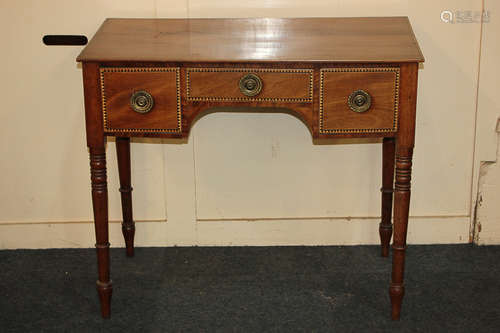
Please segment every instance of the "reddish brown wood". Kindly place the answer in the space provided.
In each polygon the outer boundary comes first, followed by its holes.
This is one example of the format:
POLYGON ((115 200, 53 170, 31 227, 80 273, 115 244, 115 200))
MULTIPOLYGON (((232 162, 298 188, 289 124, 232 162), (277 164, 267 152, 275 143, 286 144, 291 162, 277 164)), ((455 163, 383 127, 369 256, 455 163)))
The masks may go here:
POLYGON ((85 99, 85 110, 87 139, 90 155, 92 198, 95 228, 98 271, 97 289, 100 301, 102 318, 110 318, 110 304, 112 293, 112 282, 110 278, 109 261, 108 211, 107 182, 106 167, 105 144, 100 100, 101 96, 99 86, 99 69, 98 64, 92 63, 83 63, 83 70, 84 89, 85 99))
POLYGON ((101 148, 104 147, 105 139, 104 135, 101 102, 102 99, 101 94, 99 74, 99 63, 87 62, 82 64, 83 84, 84 91, 85 113, 86 129, 87 147, 101 148))
MULTIPOLYGON (((153 111, 145 115, 138 114, 134 119, 129 118, 134 116, 127 98, 121 97, 121 102, 113 108, 120 111, 116 113, 121 129, 115 128, 104 131, 106 135, 129 137, 134 136, 180 138, 189 136, 190 129, 195 120, 207 113, 211 112, 210 108, 219 107, 232 107, 232 110, 238 112, 234 107, 245 106, 245 112, 285 112, 294 115, 302 121, 310 131, 314 139, 332 138, 332 136, 345 138, 356 137, 394 137, 396 132, 328 133, 319 133, 318 125, 319 121, 318 117, 320 82, 319 84, 320 70, 332 68, 339 69, 347 68, 366 69, 394 67, 399 68, 399 64, 370 64, 288 63, 279 62, 275 63, 239 63, 235 64, 227 63, 214 64, 194 63, 185 64, 163 63, 110 62, 105 64, 106 71, 119 70, 125 68, 134 69, 143 68, 147 70, 157 68, 175 68, 180 65, 180 80, 181 108, 180 112, 182 131, 175 131, 165 130, 167 122, 162 117, 167 117, 171 126, 178 112, 172 105, 167 108, 163 107, 161 117, 153 116, 153 111), (256 99, 236 101, 232 100, 202 101, 187 100, 187 73, 185 65, 191 68, 218 68, 222 69, 249 68, 251 72, 263 69, 306 69, 313 70, 313 102, 298 102, 294 100, 283 100, 263 101, 256 99), (142 129, 137 125, 145 121, 151 129, 142 129), (127 129, 123 124, 133 124, 127 129), (260 108, 258 109, 249 109, 248 106, 260 108)), ((365 115, 347 121, 354 127, 360 121, 375 128, 365 115)), ((134 87, 135 81, 125 85, 119 80, 114 87, 134 87)), ((343 98, 343 107, 347 107, 347 98, 343 98)), ((170 95, 162 92, 166 89, 161 89, 160 96, 170 95)), ((175 101, 175 97, 169 96, 168 101, 175 101)), ((355 112, 349 110, 347 114, 355 112)), ((232 82, 237 88, 237 83, 232 82)))
MULTIPOLYGON (((225 63, 215 64, 193 63, 185 64, 163 63, 132 63, 114 62, 105 64, 104 81, 104 97, 101 103, 105 106, 105 134, 125 137, 140 136, 176 138, 187 137, 194 122, 215 107, 231 107, 233 112, 238 112, 237 107, 245 106, 245 112, 283 112, 292 114, 302 121, 315 139, 338 137, 394 137, 396 132, 391 130, 395 123, 395 73, 364 72, 380 68, 399 68, 399 64, 383 64, 274 63, 236 64, 225 63), (311 90, 310 74, 300 73, 301 80, 297 80, 293 74, 277 72, 267 73, 263 78, 263 92, 253 98, 247 98, 239 92, 238 80, 243 73, 230 71, 243 69, 261 75, 261 71, 276 70, 281 71, 312 70, 312 98, 307 97, 311 90), (348 76, 359 74, 363 80, 345 80, 341 82, 332 82, 324 92, 325 110, 326 128, 324 132, 319 132, 319 105, 312 106, 319 102, 320 88, 320 71, 326 69, 349 69, 362 70, 361 74, 347 72, 348 76), (351 92, 360 87, 373 94, 373 107, 362 115, 350 110, 347 104, 347 97, 351 92), (158 102, 154 109, 146 114, 138 114, 131 109, 129 99, 133 92, 140 89, 149 90, 158 102), (228 82, 221 82, 220 78, 203 82, 198 76, 194 96, 192 92, 192 81, 190 85, 191 92, 188 97, 188 68, 193 70, 206 68, 221 70, 223 73, 207 73, 215 76, 233 74, 228 82), (150 75, 160 75, 154 71, 166 68, 174 69, 180 65, 180 109, 176 107, 175 87, 153 77, 149 80, 150 75), (369 78, 375 74, 380 74, 380 84, 369 78), (279 84, 287 77, 292 78, 291 83, 279 84), (278 91, 282 85, 288 98, 278 91), (342 132, 329 132, 330 128, 344 131, 342 132), (181 129, 175 127, 180 118, 181 129), (128 67, 130 72, 119 72, 128 67), (308 83, 307 92, 305 88, 306 76, 308 83), (343 89, 343 93, 339 93, 336 88, 343 89), (259 109, 248 109, 249 105, 259 109), (221 92, 218 97, 213 92, 221 92), (203 92, 209 95, 200 97, 203 92), (350 127, 357 131, 349 131, 350 127), (329 105, 332 100, 335 104, 329 105)), ((326 73, 341 75, 345 73, 326 73)))
POLYGON ((186 71, 189 78, 187 96, 188 100, 231 100, 235 102, 241 101, 264 100, 273 100, 286 102, 288 100, 295 101, 312 102, 312 70, 308 69, 304 70, 287 68, 288 67, 273 69, 227 68, 215 68, 188 68, 186 71), (258 95, 251 97, 244 96, 239 88, 239 83, 240 79, 249 73, 253 73, 259 77, 263 83, 262 91, 258 95))
POLYGON ((381 222, 379 226, 379 231, 381 242, 381 254, 383 257, 387 257, 389 253, 389 247, 392 234, 392 208, 393 192, 394 178, 395 156, 395 138, 383 138, 383 156, 382 179, 382 189, 381 187, 382 197, 381 222))
POLYGON ((382 255, 386 256, 391 236, 391 192, 395 167, 393 259, 392 280, 389 290, 392 304, 392 319, 399 319, 404 291, 403 279, 410 192, 411 166, 414 138, 418 62, 423 59, 407 18, 390 18, 246 19, 196 19, 176 20, 108 19, 78 58, 83 64, 87 142, 90 152, 92 187, 99 279, 97 284, 103 317, 110 315, 111 282, 109 272, 108 218, 105 149, 105 136, 117 136, 117 152, 122 196, 123 230, 129 256, 133 254, 134 223, 132 214, 129 136, 187 138, 194 122, 217 107, 230 107, 232 111, 239 112, 235 107, 243 106, 245 111, 264 112, 288 112, 303 121, 315 140, 348 137, 384 137, 383 155, 382 217, 379 231, 382 245, 382 255), (264 88, 260 95, 250 99, 240 96, 238 82, 241 74, 255 72, 262 76, 264 88), (130 97, 135 90, 148 90, 155 99, 155 107, 149 114, 136 114, 129 105, 130 97), (347 107, 347 96, 359 88, 372 94, 372 109, 357 115, 347 107), (210 69, 210 72, 196 72, 188 79, 188 68, 210 69), (376 68, 399 68, 399 82, 394 71, 369 70, 376 68), (312 93, 309 73, 289 74, 298 69, 312 71, 312 93))
POLYGON ((174 67, 165 68, 157 67, 152 69, 147 67, 114 67, 102 69, 101 80, 103 91, 103 106, 105 131, 110 132, 125 129, 132 131, 140 130, 144 131, 167 130, 167 132, 180 132, 178 113, 180 109, 180 91, 177 83, 178 69, 174 67), (150 112, 143 114, 134 111, 130 105, 130 97, 138 90, 144 90, 151 94, 154 99, 154 107, 150 112))
POLYGON ((116 146, 118 167, 120 182, 120 187, 122 210, 123 219, 122 228, 122 232, 125 240, 126 248, 126 254, 129 258, 134 256, 134 246, 135 224, 133 220, 132 203, 131 171, 130 146, 130 138, 126 137, 116 137, 116 146))
POLYGON ((257 62, 261 61, 274 62, 282 61, 343 62, 357 63, 366 62, 420 62, 424 60, 407 17, 359 17, 357 18, 269 18, 225 19, 107 19, 94 37, 78 57, 78 61, 140 61, 177 62, 257 62))
POLYGON ((392 319, 397 321, 400 317, 401 307, 404 294, 404 271, 406 242, 408 219, 410 200, 412 159, 414 143, 417 89, 418 69, 418 64, 401 65, 401 72, 402 84, 400 96, 400 102, 401 112, 399 129, 396 141, 395 181, 394 204, 394 225, 393 256, 392 279, 389 291, 392 305, 392 319))
POLYGON ((348 69, 344 68, 323 70, 323 83, 320 87, 320 98, 322 102, 322 108, 320 124, 320 131, 350 131, 355 130, 365 132, 376 131, 395 132, 398 107, 396 101, 398 89, 398 77, 397 68, 387 70, 395 70, 379 72, 380 68, 353 67, 348 69), (360 113, 352 111, 347 102, 350 94, 360 89, 367 92, 371 97, 371 106, 367 111, 360 113))
POLYGON ((96 237, 96 244, 98 263, 98 275, 97 288, 101 303, 101 312, 103 317, 106 318, 110 316, 110 302, 112 291, 112 284, 110 279, 109 264, 109 256, 108 215, 108 209, 106 165, 106 159, 104 147, 98 148, 90 147, 90 161, 91 173, 92 197, 96 237))
MULTIPOLYGON (((276 73, 270 73, 264 76, 258 71, 263 69, 267 70, 306 69, 312 70, 314 67, 310 64, 292 64, 272 63, 262 64, 258 63, 252 64, 215 64, 193 63, 181 68, 182 123, 183 133, 183 137, 188 137, 190 130, 195 122, 204 115, 211 112, 215 107, 219 107, 218 111, 222 111, 221 107, 230 107, 232 112, 239 112, 238 107, 244 107, 245 112, 282 112, 291 114, 295 116, 304 123, 307 129, 313 134, 312 129, 313 99, 310 101, 285 101, 277 98, 283 94, 278 92, 277 82, 284 80, 284 76, 290 78, 290 74, 276 73), (248 72, 257 73, 263 80, 263 91, 264 97, 270 97, 274 95, 275 99, 269 100, 260 100, 261 94, 252 99, 248 99, 237 101, 233 99, 225 100, 196 100, 188 99, 187 88, 187 68, 205 68, 205 67, 231 70, 241 68, 248 69, 248 72), (269 74, 271 75, 271 84, 268 85, 269 74)), ((310 78, 309 74, 301 74, 302 80, 294 84, 288 84, 287 94, 290 94, 292 86, 299 87, 300 91, 296 91, 293 96, 298 97, 306 97, 310 90, 310 78), (307 77, 307 86, 305 86, 306 80, 307 77)), ((234 86, 230 96, 237 96, 246 97, 239 92, 239 78, 247 72, 243 72, 236 75, 232 75, 230 85, 234 86)), ((213 84, 218 86, 218 83, 211 81, 204 84, 208 85, 213 84)), ((217 88, 213 90, 223 94, 223 89, 217 88)), ((204 88, 196 92, 206 91, 210 88, 204 88)), ((214 73, 217 74, 228 75, 225 73, 214 73)), ((222 86, 227 87, 227 82, 222 86)))

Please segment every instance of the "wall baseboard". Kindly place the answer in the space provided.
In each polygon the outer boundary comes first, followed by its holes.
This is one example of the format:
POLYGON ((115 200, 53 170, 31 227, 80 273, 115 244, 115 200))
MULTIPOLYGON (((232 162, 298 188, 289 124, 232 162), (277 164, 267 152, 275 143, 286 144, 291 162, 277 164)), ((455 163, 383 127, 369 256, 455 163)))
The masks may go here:
MULTIPOLYGON (((201 221, 195 222, 196 226, 195 238, 176 231, 173 223, 162 221, 138 222, 136 226, 136 246, 252 246, 323 245, 348 245, 379 244, 378 228, 379 218, 369 218, 359 218, 260 220, 239 220, 201 221)), ((95 240, 93 222, 6 224, 0 225, 0 249, 12 249, 27 248, 31 249, 54 248, 88 248, 94 246, 95 240)), ((470 243, 469 234, 470 216, 438 216, 436 217, 411 217, 409 222, 408 237, 408 244, 470 243)), ((120 223, 110 223, 110 240, 112 247, 124 247, 120 223)))

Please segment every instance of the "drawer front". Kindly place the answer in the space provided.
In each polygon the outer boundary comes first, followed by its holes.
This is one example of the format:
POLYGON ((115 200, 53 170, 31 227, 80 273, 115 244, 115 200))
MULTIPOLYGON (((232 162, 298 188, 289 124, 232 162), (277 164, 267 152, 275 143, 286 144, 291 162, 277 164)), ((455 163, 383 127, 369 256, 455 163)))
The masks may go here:
POLYGON ((373 133, 396 132, 398 124, 399 78, 399 67, 363 67, 361 68, 326 68, 320 70, 320 95, 319 128, 320 134, 354 133, 373 133))
POLYGON ((120 132, 181 133, 181 107, 179 78, 180 74, 179 68, 162 68, 158 67, 146 68, 134 68, 110 67, 100 69, 104 128, 105 132, 120 132))
POLYGON ((255 69, 233 68, 189 68, 186 70, 187 82, 187 101, 216 101, 225 102, 256 101, 302 103, 312 103, 313 97, 313 70, 305 69, 255 69))

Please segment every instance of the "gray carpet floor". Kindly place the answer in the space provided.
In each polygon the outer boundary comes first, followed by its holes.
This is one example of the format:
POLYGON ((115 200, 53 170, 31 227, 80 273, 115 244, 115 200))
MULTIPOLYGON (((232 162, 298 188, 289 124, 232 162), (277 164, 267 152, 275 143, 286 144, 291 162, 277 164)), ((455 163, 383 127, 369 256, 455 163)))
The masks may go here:
POLYGON ((241 247, 137 248, 135 258, 125 258, 124 249, 111 249, 113 286, 112 317, 108 320, 101 320, 95 288, 96 272, 95 251, 91 249, 9 250, 0 251, 0 332, 388 332, 500 332, 500 246, 480 247, 468 245, 439 245, 435 246, 409 246, 407 253, 406 290, 401 321, 390 321, 390 304, 388 293, 391 265, 390 259, 380 257, 378 246, 326 247, 241 247))

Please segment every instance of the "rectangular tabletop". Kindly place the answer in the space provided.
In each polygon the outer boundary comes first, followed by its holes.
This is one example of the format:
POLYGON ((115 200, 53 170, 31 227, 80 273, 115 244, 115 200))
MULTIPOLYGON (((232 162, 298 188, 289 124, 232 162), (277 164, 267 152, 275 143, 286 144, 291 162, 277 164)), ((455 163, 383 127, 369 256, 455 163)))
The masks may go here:
POLYGON ((378 62, 382 63, 423 62, 424 60, 407 17, 367 17, 363 18, 261 18, 225 19, 107 19, 78 57, 78 61, 186 62, 344 62, 357 63, 378 62))

